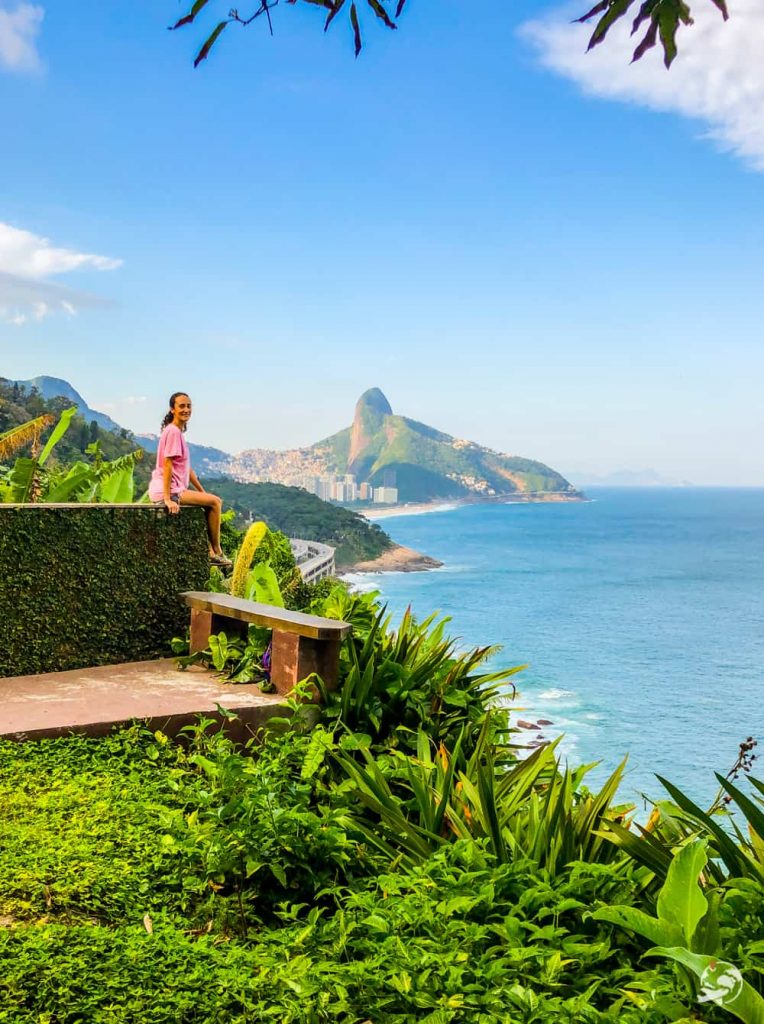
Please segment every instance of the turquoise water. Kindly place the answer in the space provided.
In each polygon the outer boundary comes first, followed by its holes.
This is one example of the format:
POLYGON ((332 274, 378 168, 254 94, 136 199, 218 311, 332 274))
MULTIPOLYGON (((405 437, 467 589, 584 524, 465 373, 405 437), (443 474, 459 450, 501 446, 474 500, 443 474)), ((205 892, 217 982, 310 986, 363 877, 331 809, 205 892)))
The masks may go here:
MULTIPOLYGON (((536 505, 475 505, 441 512, 390 518, 381 524, 396 541, 443 560, 442 570, 404 574, 384 573, 362 579, 361 586, 376 585, 397 617, 409 603, 420 618, 438 608, 452 617, 452 631, 465 645, 502 644, 501 664, 529 664, 518 679, 520 719, 551 718, 546 736, 565 733, 563 748, 571 763, 603 760, 598 777, 629 753, 624 795, 662 794, 653 772, 664 775, 703 802, 715 793, 714 770, 726 772, 734 760, 741 740, 754 734, 764 749, 764 489, 591 490, 589 503, 536 505)), ((764 778, 764 759, 757 774, 764 778)))

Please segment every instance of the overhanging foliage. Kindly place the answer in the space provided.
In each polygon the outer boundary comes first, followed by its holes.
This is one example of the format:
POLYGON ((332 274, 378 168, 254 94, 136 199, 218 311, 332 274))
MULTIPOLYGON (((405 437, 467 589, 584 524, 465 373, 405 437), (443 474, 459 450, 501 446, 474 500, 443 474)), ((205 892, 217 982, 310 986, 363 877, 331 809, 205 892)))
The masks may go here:
MULTIPOLYGON (((689 26, 693 24, 690 5, 683 0, 642 0, 632 26, 632 35, 645 28, 644 35, 633 53, 633 62, 639 59, 660 41, 666 67, 670 66, 677 54, 676 36, 680 25, 689 26)), ((406 0, 359 0, 358 5, 352 0, 347 5, 346 0, 284 0, 291 6, 308 4, 323 9, 325 15, 324 32, 342 11, 346 12, 353 35, 355 56, 359 54, 363 46, 359 9, 370 11, 376 20, 389 29, 397 29, 396 21, 402 13, 406 0)), ((194 63, 195 68, 205 60, 224 31, 232 24, 247 26, 263 17, 273 35, 272 10, 279 5, 279 0, 258 0, 248 13, 242 15, 237 8, 230 9, 216 24, 197 53, 194 63)), ((604 40, 613 24, 635 9, 638 0, 601 0, 577 21, 584 22, 600 15, 589 43, 589 50, 604 40)), ((171 28, 176 29, 193 23, 199 15, 214 8, 217 0, 195 0, 183 15, 171 28)), ((726 0, 710 0, 727 21, 728 15, 726 0)))

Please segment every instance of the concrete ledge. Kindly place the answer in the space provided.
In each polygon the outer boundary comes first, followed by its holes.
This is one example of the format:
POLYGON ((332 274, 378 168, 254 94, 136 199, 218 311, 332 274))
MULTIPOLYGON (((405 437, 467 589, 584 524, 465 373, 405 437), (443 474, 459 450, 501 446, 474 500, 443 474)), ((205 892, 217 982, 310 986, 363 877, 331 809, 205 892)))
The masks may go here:
POLYGON ((235 713, 239 721, 227 723, 226 728, 232 738, 242 741, 254 735, 271 717, 286 712, 281 697, 276 694, 263 694, 256 685, 237 685, 220 682, 215 674, 198 668, 179 671, 172 658, 152 661, 73 670, 57 673, 11 677, 3 680, 0 708, 0 738, 18 740, 57 738, 75 733, 94 737, 106 735, 116 727, 138 720, 145 721, 149 728, 174 735, 184 726, 193 723, 199 715, 226 722, 217 705, 235 713))

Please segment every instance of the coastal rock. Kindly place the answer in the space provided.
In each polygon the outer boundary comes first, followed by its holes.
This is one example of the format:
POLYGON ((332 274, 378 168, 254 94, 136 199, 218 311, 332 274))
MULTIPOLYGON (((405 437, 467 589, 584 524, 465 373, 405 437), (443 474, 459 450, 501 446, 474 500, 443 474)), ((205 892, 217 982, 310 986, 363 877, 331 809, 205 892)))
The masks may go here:
POLYGON ((441 567, 443 563, 435 559, 407 547, 396 544, 384 552, 378 558, 353 565, 348 571, 365 573, 380 572, 408 572, 425 571, 441 567))

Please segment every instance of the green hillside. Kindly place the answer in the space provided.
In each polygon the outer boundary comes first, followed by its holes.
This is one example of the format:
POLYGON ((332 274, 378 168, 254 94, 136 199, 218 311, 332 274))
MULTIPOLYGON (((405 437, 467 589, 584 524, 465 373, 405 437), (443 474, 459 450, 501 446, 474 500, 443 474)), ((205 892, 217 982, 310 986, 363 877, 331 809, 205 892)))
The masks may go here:
POLYGON ((347 568, 358 562, 376 558, 392 545, 392 541, 380 528, 357 513, 326 502, 300 488, 270 483, 242 483, 226 478, 205 480, 205 485, 223 498, 227 506, 233 508, 243 517, 266 522, 271 528, 280 530, 288 536, 326 543, 336 548, 336 560, 338 568, 347 568))
POLYGON ((402 502, 480 495, 484 496, 545 494, 576 497, 575 489, 562 475, 541 462, 496 452, 469 441, 460 440, 415 420, 393 413, 387 400, 379 389, 374 388, 363 394, 357 403, 353 425, 318 443, 313 449, 325 460, 328 470, 339 474, 352 473, 359 481, 366 480, 378 486, 394 478, 402 502))
MULTIPOLYGON (((56 446, 50 465, 67 465, 79 460, 88 461, 89 457, 85 453, 87 446, 97 441, 106 459, 110 461, 142 448, 130 432, 121 428, 114 430, 106 429, 95 420, 76 415, 63 438, 56 446)), ((19 383, 0 377, 0 434, 48 412, 58 417, 63 410, 77 403, 70 398, 66 397, 45 398, 36 386, 27 387, 25 382, 19 383)), ((136 495, 146 490, 153 466, 153 460, 150 456, 135 465, 136 495)))

